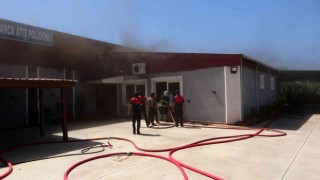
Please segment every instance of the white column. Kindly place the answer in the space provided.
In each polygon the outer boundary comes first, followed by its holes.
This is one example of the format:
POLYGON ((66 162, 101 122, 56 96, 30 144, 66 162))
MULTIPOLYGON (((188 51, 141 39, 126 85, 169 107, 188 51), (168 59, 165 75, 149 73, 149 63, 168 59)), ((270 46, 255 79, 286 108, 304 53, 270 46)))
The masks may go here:
POLYGON ((224 66, 224 78, 225 94, 225 123, 228 123, 228 98, 227 91, 228 93, 227 88, 227 68, 228 67, 224 66))
MULTIPOLYGON (((75 103, 75 87, 73 87, 72 90, 72 102, 73 100, 72 107, 72 116, 74 120, 76 118, 75 103)), ((72 70, 72 80, 75 80, 75 70, 72 70)))

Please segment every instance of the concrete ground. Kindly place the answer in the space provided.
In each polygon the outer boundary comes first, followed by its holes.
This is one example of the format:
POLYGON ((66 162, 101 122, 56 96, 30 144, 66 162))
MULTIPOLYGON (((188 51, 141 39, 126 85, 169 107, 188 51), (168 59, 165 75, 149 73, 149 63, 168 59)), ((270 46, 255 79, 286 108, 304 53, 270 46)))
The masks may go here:
MULTIPOLYGON (((241 141, 197 147, 176 152, 173 156, 184 163, 226 179, 235 179, 273 180, 282 179, 288 180, 313 179, 319 179, 320 167, 318 163, 320 159, 320 124, 320 114, 303 117, 283 117, 273 122, 269 127, 287 132, 287 136, 277 137, 255 137, 241 141)), ((79 155, 82 149, 92 145, 94 141, 62 144, 41 145, 17 149, 2 156, 15 163, 13 173, 5 179, 11 180, 62 179, 67 168, 79 161, 91 157, 108 153, 138 151, 128 142, 116 140, 99 140, 98 142, 105 143, 109 142, 113 145, 112 149, 106 148, 104 152, 83 155, 79 155), (43 159, 55 156, 64 156, 55 158, 43 159)), ((256 132, 251 130, 214 129, 202 128, 179 128, 157 129, 147 128, 142 120, 141 135, 132 135, 131 121, 124 119, 116 119, 118 120, 75 123, 69 123, 69 139, 82 139, 102 137, 120 137, 132 139, 139 147, 154 149, 174 147, 207 138, 243 134, 256 132)), ((133 156, 122 156, 118 155, 89 162, 78 167, 70 173, 69 179, 102 180, 118 180, 129 179, 146 180, 183 179, 177 168, 169 162, 149 157, 133 156)), ((36 141, 61 140, 61 128, 56 126, 46 127, 46 137, 40 138, 38 129, 31 128, 16 130, 14 134, 12 131, 0 131, 0 149, 16 144, 36 141)), ((208 178, 186 169, 189 179, 195 180, 208 178)), ((8 168, 1 166, 0 174, 4 173, 8 168)), ((167 156, 167 152, 153 153, 155 154, 167 156)), ((264 133, 271 134, 269 131, 264 133)))

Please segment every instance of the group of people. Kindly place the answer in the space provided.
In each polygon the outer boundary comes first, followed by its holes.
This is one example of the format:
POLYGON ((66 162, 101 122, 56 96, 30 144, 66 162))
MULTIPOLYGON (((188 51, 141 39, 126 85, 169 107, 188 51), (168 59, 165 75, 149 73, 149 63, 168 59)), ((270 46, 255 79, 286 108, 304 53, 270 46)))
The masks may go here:
MULTIPOLYGON (((136 92, 134 97, 130 99, 130 103, 128 109, 128 114, 132 113, 132 120, 133 134, 140 134, 141 115, 143 115, 145 119, 146 125, 147 127, 151 127, 157 125, 154 123, 155 119, 157 124, 160 124, 158 117, 158 103, 155 96, 155 94, 153 91, 147 99, 141 91, 140 92, 136 92), (146 115, 148 111, 148 116, 146 115)), ((175 96, 171 99, 169 96, 167 91, 164 91, 164 94, 160 98, 160 104, 159 108, 160 116, 160 120, 166 120, 168 115, 169 111, 173 112, 176 124, 174 125, 178 128, 179 123, 182 128, 183 126, 183 112, 185 109, 184 100, 183 96, 181 96, 179 90, 175 91, 175 96)))

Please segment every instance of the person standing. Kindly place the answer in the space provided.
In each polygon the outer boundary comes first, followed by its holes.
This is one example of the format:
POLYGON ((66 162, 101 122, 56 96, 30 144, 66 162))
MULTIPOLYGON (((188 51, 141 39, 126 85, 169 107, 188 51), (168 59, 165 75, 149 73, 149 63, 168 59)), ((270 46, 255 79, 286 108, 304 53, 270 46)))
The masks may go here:
POLYGON ((139 96, 141 103, 141 113, 145 119, 146 127, 149 127, 150 125, 149 118, 148 120, 147 114, 148 108, 146 100, 147 100, 143 93, 141 92, 143 91, 139 91, 139 96))
MULTIPOLYGON (((147 102, 148 107, 149 109, 148 113, 149 123, 153 125, 155 125, 154 121, 154 117, 156 116, 157 116, 157 104, 155 96, 155 94, 153 91, 150 95, 150 97, 148 97, 147 102)), ((158 118, 156 117, 156 119, 157 123, 159 124, 158 118)))
POLYGON ((164 93, 160 98, 160 105, 159 109, 160 113, 160 120, 167 120, 168 111, 169 105, 169 99, 168 92, 166 91, 164 91, 164 93))
POLYGON ((132 120, 133 134, 140 134, 140 130, 141 112, 141 102, 139 97, 139 93, 137 92, 136 92, 134 97, 130 99, 130 103, 128 109, 128 113, 129 115, 131 111, 132 113, 132 120), (137 122, 137 126, 136 128, 136 124, 137 122))
POLYGON ((183 112, 185 109, 184 99, 183 96, 180 95, 179 90, 176 90, 176 95, 173 100, 173 108, 175 115, 176 126, 177 128, 180 122, 180 126, 183 127, 183 112))

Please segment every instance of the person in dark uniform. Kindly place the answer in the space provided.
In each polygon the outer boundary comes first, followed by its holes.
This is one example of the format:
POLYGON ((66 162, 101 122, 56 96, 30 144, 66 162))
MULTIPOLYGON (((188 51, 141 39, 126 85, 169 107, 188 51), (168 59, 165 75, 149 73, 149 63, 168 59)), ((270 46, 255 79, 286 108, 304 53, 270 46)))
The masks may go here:
POLYGON ((157 116, 157 102, 155 97, 155 93, 153 91, 150 95, 150 97, 148 97, 147 102, 149 109, 148 113, 148 117, 150 125, 155 125, 154 120, 155 118, 153 117, 156 117, 156 121, 159 125, 159 122, 157 116))
POLYGON ((145 119, 146 127, 150 127, 150 123, 148 118, 147 115, 148 108, 146 100, 147 100, 143 93, 141 91, 139 92, 139 96, 141 103, 141 113, 145 119))
POLYGON ((180 126, 183 127, 183 112, 185 109, 184 100, 183 96, 180 95, 179 90, 176 90, 176 95, 173 100, 173 108, 175 115, 176 126, 177 128, 180 122, 180 126))
POLYGON ((164 91, 164 93, 160 98, 160 105, 159 109, 160 113, 160 120, 162 120, 166 121, 167 119, 168 112, 169 106, 169 99, 168 92, 166 91, 164 91))
POLYGON ((139 97, 139 93, 137 92, 136 92, 134 97, 130 99, 130 103, 128 109, 128 113, 129 115, 131 111, 132 113, 132 120, 133 134, 140 134, 140 129, 141 113, 141 102, 139 97), (136 126, 136 122, 137 124, 137 129, 136 126))

